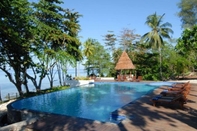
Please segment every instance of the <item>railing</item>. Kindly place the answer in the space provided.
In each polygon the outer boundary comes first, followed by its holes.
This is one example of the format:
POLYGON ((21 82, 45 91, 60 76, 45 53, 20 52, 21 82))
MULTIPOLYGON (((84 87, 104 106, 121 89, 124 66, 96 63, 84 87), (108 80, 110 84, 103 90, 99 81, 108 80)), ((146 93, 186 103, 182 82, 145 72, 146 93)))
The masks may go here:
POLYGON ((18 93, 9 93, 2 99, 0 94, 0 104, 10 100, 15 99, 19 97, 18 93))

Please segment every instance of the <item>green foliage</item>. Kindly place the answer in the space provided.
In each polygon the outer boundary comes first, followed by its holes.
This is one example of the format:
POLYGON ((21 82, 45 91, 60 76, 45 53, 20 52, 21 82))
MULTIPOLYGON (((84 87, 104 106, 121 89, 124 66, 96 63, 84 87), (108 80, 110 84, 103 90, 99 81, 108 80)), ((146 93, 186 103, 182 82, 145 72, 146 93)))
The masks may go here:
MULTIPOLYGON (((87 60, 84 65, 86 70, 87 70, 88 76, 92 74, 98 75, 101 76, 108 74, 111 67, 110 57, 109 53, 107 53, 103 46, 98 42, 94 40, 88 39, 90 40, 87 40, 85 46, 87 43, 87 42, 90 44, 91 48, 96 52, 92 53, 92 55, 87 55, 87 60), (89 42, 88 41, 91 41, 89 42)), ((85 50, 87 50, 87 48, 91 49, 87 46, 85 50)))
POLYGON ((197 48, 197 25, 196 25, 191 29, 185 29, 182 34, 182 35, 178 40, 178 45, 175 47, 178 49, 179 53, 186 53, 192 50, 195 50, 196 52, 197 48))
POLYGON ((149 44, 151 47, 157 49, 162 47, 164 43, 163 40, 163 38, 167 38, 170 39, 170 35, 168 34, 173 33, 172 29, 169 27, 173 27, 172 26, 170 23, 166 22, 167 23, 162 23, 162 20, 165 14, 164 14, 161 16, 160 16, 155 13, 153 14, 148 16, 147 19, 146 23, 151 29, 151 31, 147 33, 145 33, 142 37, 141 41, 145 41, 145 43, 149 44))
POLYGON ((89 77, 86 77, 83 76, 79 77, 75 77, 75 80, 89 80, 89 77))
POLYGON ((148 43, 148 47, 151 47, 153 49, 158 49, 159 53, 160 69, 160 80, 163 80, 162 71, 162 56, 161 52, 162 48, 164 45, 163 37, 164 38, 170 39, 170 33, 174 33, 173 32, 171 28, 172 25, 168 22, 164 23, 162 23, 162 20, 165 14, 164 14, 161 16, 160 16, 155 13, 153 14, 148 16, 147 19, 146 23, 151 29, 151 31, 147 33, 146 33, 142 36, 141 41, 144 42, 144 40, 147 45, 148 43))
POLYGON ((193 69, 197 68, 197 56, 196 58, 197 54, 197 25, 196 25, 191 29, 185 29, 182 34, 182 35, 178 40, 178 44, 176 45, 176 49, 179 54, 184 58, 187 59, 189 68, 193 70, 193 69))
POLYGON ((82 54, 79 48, 81 44, 78 38, 78 32, 80 31, 80 27, 78 23, 78 19, 81 15, 78 14, 78 12, 74 12, 60 7, 61 1, 59 0, 42 0, 37 3, 30 3, 26 0, 14 0, 12 1, 8 0, 4 0, 0 2, 0 12, 1 10, 0 19, 0 69, 4 71, 8 77, 11 82, 15 85, 20 95, 22 95, 22 85, 24 85, 28 93, 28 88, 27 79, 31 80, 35 87, 37 91, 40 91, 41 85, 43 79, 46 75, 50 74, 50 83, 52 88, 53 74, 51 74, 55 64, 65 64, 70 63, 75 66, 77 61, 82 60, 82 54), (27 70, 32 70, 33 74, 28 74, 27 70), (15 71, 12 75, 9 70, 15 71))
POLYGON ((23 94, 22 98, 25 98, 39 95, 50 93, 58 91, 64 90, 69 88, 69 86, 62 86, 60 87, 56 87, 48 89, 41 90, 40 92, 31 92, 23 94))
POLYGON ((196 23, 197 25, 197 15, 196 17, 197 11, 197 0, 181 0, 178 4, 178 8, 180 9, 180 13, 179 11, 178 15, 181 19, 182 23, 182 27, 186 29, 187 28, 192 28, 196 23))
POLYGON ((184 74, 182 73, 187 72, 189 65, 188 60, 183 57, 179 54, 177 53, 174 47, 175 46, 173 46, 166 42, 165 46, 162 51, 162 60, 163 58, 162 66, 163 70, 164 74, 163 72, 163 77, 166 79, 174 79, 178 76, 184 74))
POLYGON ((112 32, 114 31, 108 31, 108 35, 107 33, 104 37, 105 45, 110 52, 113 52, 115 49, 116 42, 117 40, 116 35, 112 32))
POLYGON ((74 12, 72 9, 72 11, 68 9, 65 12, 64 17, 65 15, 65 20, 63 24, 64 24, 64 32, 69 36, 70 36, 71 39, 65 39, 65 43, 67 44, 66 46, 66 50, 72 57, 73 55, 76 61, 80 61, 84 58, 82 58, 82 53, 79 48, 81 45, 81 43, 78 38, 78 34, 80 30, 80 25, 77 23, 79 23, 78 19, 82 16, 77 12, 74 12))
POLYGON ((84 43, 84 47, 83 54, 87 57, 91 56, 95 50, 94 48, 94 44, 95 40, 90 38, 88 38, 84 43))
POLYGON ((140 53, 136 52, 136 57, 135 55, 136 59, 132 62, 134 63, 136 67, 136 71, 141 75, 143 76, 143 79, 150 80, 158 80, 159 76, 158 74, 159 70, 159 64, 157 58, 158 60, 158 53, 140 53))
POLYGON ((5 0, 0 2, 0 36, 0 69, 5 72, 9 79, 16 87, 20 95, 22 94, 22 90, 21 86, 25 78, 24 79, 26 69, 31 65, 32 65, 32 60, 30 54, 30 45, 29 41, 31 40, 33 35, 32 36, 31 29, 32 27, 30 23, 31 19, 31 13, 32 11, 28 2, 29 1, 24 0, 12 1, 5 0), (8 71, 11 69, 13 70, 15 74, 13 75, 8 71))

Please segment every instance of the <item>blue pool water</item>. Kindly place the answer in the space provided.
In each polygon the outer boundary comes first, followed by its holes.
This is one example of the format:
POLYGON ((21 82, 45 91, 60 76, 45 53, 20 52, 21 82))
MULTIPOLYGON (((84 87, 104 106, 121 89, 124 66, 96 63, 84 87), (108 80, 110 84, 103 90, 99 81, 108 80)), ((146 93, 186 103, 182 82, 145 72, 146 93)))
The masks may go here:
POLYGON ((103 121, 105 122, 110 121, 110 116, 112 112, 133 101, 153 90, 159 86, 151 86, 147 84, 143 83, 127 82, 110 82, 112 83, 106 82, 100 83, 98 82, 87 86, 72 88, 65 90, 51 93, 20 100, 13 103, 12 106, 17 109, 27 109, 44 112, 71 116, 90 119, 95 120, 103 121))

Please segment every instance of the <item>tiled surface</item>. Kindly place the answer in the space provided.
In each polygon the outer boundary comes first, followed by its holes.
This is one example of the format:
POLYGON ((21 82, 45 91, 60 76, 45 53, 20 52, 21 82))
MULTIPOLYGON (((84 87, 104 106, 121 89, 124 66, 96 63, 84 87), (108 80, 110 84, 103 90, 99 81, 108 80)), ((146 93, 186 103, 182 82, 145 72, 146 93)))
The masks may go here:
POLYGON ((30 125, 28 125, 26 129, 37 131, 183 131, 187 130, 190 131, 197 131, 197 85, 192 84, 191 92, 188 96, 188 103, 184 105, 184 109, 180 109, 178 104, 167 104, 163 103, 156 106, 157 107, 152 106, 152 102, 150 100, 153 96, 160 93, 165 87, 162 87, 136 101, 135 103, 128 105, 119 110, 119 113, 124 114, 131 118, 123 121, 117 125, 116 124, 106 123, 97 122, 89 120, 56 115, 52 115, 48 117, 42 119, 30 125))

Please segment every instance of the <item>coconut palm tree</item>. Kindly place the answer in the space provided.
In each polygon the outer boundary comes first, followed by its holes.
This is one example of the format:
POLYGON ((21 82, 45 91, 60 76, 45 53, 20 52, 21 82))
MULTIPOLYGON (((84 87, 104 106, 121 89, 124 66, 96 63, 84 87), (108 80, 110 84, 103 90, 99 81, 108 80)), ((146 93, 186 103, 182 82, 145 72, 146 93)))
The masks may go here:
POLYGON ((91 56, 93 54, 94 50, 94 44, 95 40, 94 39, 88 38, 84 43, 84 47, 83 54, 87 57, 91 56))
POLYGON ((154 49, 158 49, 160 56, 160 76, 162 81, 162 72, 161 61, 162 63, 161 54, 161 49, 164 44, 163 38, 171 39, 169 38, 171 38, 169 34, 171 33, 172 35, 173 31, 171 28, 173 26, 168 22, 162 23, 162 20, 165 14, 161 15, 163 16, 158 15, 155 13, 153 14, 148 16, 146 21, 145 24, 147 24, 151 29, 151 31, 146 33, 142 36, 141 40, 148 44, 148 45, 154 49))
MULTIPOLYGON (((94 45, 96 41, 94 39, 88 38, 84 43, 84 48, 83 52, 84 56, 86 56, 87 60, 92 54, 93 56, 94 49, 95 51, 94 45)), ((89 76, 89 69, 88 67, 87 73, 89 76)), ((88 66, 90 66, 89 63, 88 61, 88 66)))

